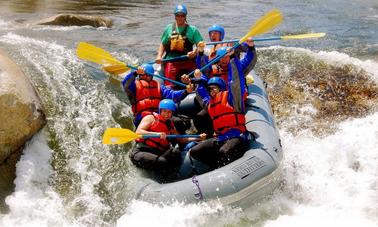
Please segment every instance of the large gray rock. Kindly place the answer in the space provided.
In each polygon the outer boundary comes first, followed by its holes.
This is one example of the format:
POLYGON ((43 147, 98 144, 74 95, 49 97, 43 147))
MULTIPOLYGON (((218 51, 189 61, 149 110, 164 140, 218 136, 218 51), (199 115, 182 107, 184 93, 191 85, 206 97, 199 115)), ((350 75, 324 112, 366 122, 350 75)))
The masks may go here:
POLYGON ((12 188, 13 182, 15 175, 15 165, 21 154, 24 143, 43 127, 45 123, 45 117, 42 111, 42 105, 40 100, 30 82, 19 67, 9 58, 5 52, 0 49, 0 198, 12 188))
POLYGON ((49 25, 70 26, 83 26, 87 25, 95 27, 112 27, 113 23, 111 19, 106 18, 99 16, 80 15, 68 14, 59 14, 59 15, 45 19, 37 23, 39 25, 49 25))

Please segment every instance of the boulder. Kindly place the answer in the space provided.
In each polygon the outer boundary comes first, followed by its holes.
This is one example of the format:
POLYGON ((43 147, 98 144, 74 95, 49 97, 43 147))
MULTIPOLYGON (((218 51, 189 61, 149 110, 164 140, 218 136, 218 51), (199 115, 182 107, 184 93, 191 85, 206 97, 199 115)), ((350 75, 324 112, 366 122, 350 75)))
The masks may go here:
POLYGON ((49 18, 43 20, 37 23, 39 25, 49 25, 70 26, 83 26, 87 25, 95 27, 112 27, 113 23, 114 22, 110 19, 99 16, 80 15, 68 14, 59 14, 59 15, 49 18))
POLYGON ((19 67, 11 60, 5 52, 0 49, 0 193, 0 198, 4 196, 3 192, 8 192, 13 186, 13 182, 15 175, 15 166, 17 161, 21 155, 24 143, 28 140, 45 125, 45 116, 42 111, 42 105, 40 100, 30 82, 19 67))

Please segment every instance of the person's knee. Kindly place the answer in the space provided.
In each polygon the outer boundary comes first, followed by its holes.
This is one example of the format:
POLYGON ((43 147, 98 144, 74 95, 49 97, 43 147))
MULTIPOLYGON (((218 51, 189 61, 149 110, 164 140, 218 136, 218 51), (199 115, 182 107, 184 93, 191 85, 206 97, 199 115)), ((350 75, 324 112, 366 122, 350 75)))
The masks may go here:
POLYGON ((164 167, 162 166, 167 166, 168 164, 168 160, 164 157, 160 156, 158 157, 157 157, 156 161, 156 165, 159 166, 164 167))

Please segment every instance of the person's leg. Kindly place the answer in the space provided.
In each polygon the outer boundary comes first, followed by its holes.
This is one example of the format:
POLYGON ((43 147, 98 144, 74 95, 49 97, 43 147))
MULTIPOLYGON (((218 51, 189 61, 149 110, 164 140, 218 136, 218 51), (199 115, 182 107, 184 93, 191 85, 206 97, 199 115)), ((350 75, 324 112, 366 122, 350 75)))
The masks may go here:
POLYGON ((204 109, 198 113, 193 119, 193 123, 197 130, 198 134, 205 133, 207 134, 207 138, 208 138, 212 137, 213 133, 214 133, 212 121, 208 112, 204 109))
POLYGON ((207 172, 212 169, 209 166, 202 162, 190 157, 189 152, 188 152, 185 157, 181 166, 178 173, 178 177, 181 179, 185 179, 190 177, 194 175, 197 175, 202 174, 207 172))
POLYGON ((246 145, 243 139, 241 138, 234 138, 227 140, 220 148, 218 152, 218 166, 223 166, 239 158, 245 153, 246 149, 246 145))
POLYGON ((153 169, 157 169, 162 168, 168 165, 168 161, 165 157, 161 157, 153 152, 154 151, 143 144, 139 143, 138 142, 129 156, 134 165, 140 168, 152 170, 153 169))
POLYGON ((216 138, 211 138, 201 142, 197 145, 191 148, 189 152, 191 157, 208 165, 211 167, 215 167, 217 162, 216 161, 216 157, 219 147, 216 138))
POLYGON ((176 116, 172 116, 172 118, 171 119, 176 129, 179 134, 186 134, 186 130, 187 130, 191 127, 191 123, 189 118, 180 117, 176 116))
MULTIPOLYGON (((177 62, 167 62, 165 66, 164 75, 165 77, 173 80, 176 80, 176 76, 178 72, 179 68, 178 67, 177 62)), ((164 82, 167 87, 172 87, 173 85, 172 83, 166 80, 164 82)))

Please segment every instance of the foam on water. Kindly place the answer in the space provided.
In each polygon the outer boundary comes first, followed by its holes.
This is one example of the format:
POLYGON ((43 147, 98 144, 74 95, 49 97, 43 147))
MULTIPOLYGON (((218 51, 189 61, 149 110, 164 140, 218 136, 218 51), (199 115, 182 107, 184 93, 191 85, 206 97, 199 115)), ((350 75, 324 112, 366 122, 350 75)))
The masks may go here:
MULTIPOLYGON (((49 129, 53 132, 54 137, 49 139, 59 144, 54 151, 58 157, 55 161, 56 175, 54 179, 55 189, 66 194, 67 200, 64 207, 69 214, 67 218, 75 219, 74 223, 87 225, 94 224, 100 225, 104 222, 102 216, 111 210, 110 206, 99 194, 99 190, 111 191, 107 188, 103 189, 99 185, 105 181, 108 173, 113 174, 112 166, 122 168, 116 164, 122 160, 114 160, 114 156, 109 153, 110 147, 102 144, 101 140, 104 129, 115 124, 112 114, 112 108, 119 107, 122 115, 126 116, 130 115, 130 108, 112 94, 105 91, 105 83, 95 82, 83 69, 83 63, 77 60, 75 52, 67 49, 63 46, 58 44, 34 39, 10 33, 0 37, 0 41, 12 45, 17 45, 19 51, 35 68, 37 72, 30 72, 33 81, 38 84, 39 93, 45 104, 49 129)), ((47 220, 51 213, 46 211, 45 215, 47 220)), ((46 174, 42 170, 41 174, 46 174)), ((113 173, 117 175, 122 173, 113 173)))
POLYGON ((185 205, 180 203, 176 203, 171 205, 159 205, 133 200, 128 206, 125 213, 117 222, 117 227, 126 226, 165 226, 169 227, 180 226, 208 226, 209 221, 216 226, 231 224, 238 222, 242 214, 242 209, 226 207, 218 203, 209 203, 185 205))
POLYGON ((53 151, 48 147, 44 134, 41 132, 34 136, 32 140, 28 142, 18 163, 16 173, 17 177, 14 182, 16 186, 14 193, 6 198, 6 202, 8 205, 10 210, 9 214, 5 215, 0 218, 0 226, 57 226, 66 225, 65 210, 62 200, 49 182, 50 177, 55 173, 50 163, 51 161, 53 151))
MULTIPOLYGON (((378 226, 378 151, 378 112, 367 117, 359 119, 349 119, 340 124, 338 131, 323 138, 319 138, 304 130, 295 136, 281 128, 281 135, 285 152, 284 167, 284 185, 280 190, 276 191, 272 199, 264 201, 245 210, 211 203, 187 205, 180 204, 166 205, 156 205, 138 201, 131 201, 125 207, 125 211, 117 221, 117 226, 149 226, 153 225, 176 226, 207 226, 234 225, 242 223, 255 223, 258 218, 260 225, 273 226, 378 226)), ((99 185, 109 170, 118 160, 113 159, 108 147, 102 145, 99 139, 104 128, 116 124, 112 118, 111 106, 121 105, 119 100, 112 95, 104 94, 103 87, 91 81, 83 71, 82 63, 77 60, 73 52, 58 44, 9 33, 0 38, 1 42, 18 47, 20 52, 41 74, 42 85, 51 92, 47 93, 54 102, 61 103, 53 107, 49 116, 50 126, 57 134, 60 147, 67 156, 67 168, 80 180, 74 185, 78 187, 77 195, 75 190, 67 194, 75 198, 61 198, 56 190, 57 186, 49 182, 59 169, 54 171, 51 164, 51 151, 43 134, 36 135, 26 148, 17 168, 16 191, 5 200, 10 209, 9 214, 0 216, 0 226, 45 226, 108 225, 103 214, 112 211, 111 202, 122 204, 112 192, 124 190, 118 183, 124 179, 108 177, 109 181, 116 186, 110 187, 108 201, 98 192, 99 185), (78 214, 71 214, 78 210, 78 214), (86 208, 79 209, 81 205, 86 208)), ((378 79, 378 64, 372 60, 363 61, 338 52, 313 52, 299 47, 292 50, 308 53, 333 64, 351 64, 359 66, 371 74, 373 78, 378 79)), ((305 106, 298 111, 305 117, 316 112, 311 106, 305 106)), ((130 116, 130 108, 123 104, 124 116, 130 116)))
POLYGON ((292 47, 271 46, 266 49, 272 49, 283 48, 288 50, 300 53, 304 53, 311 56, 315 57, 317 59, 322 60, 332 65, 337 66, 343 65, 350 64, 357 66, 358 66, 371 74, 373 79, 377 82, 378 82, 378 62, 377 62, 373 60, 366 60, 364 61, 350 56, 344 53, 343 53, 336 51, 326 52, 328 51, 321 51, 317 52, 302 48, 292 47))
POLYGON ((339 132, 324 138, 317 138, 306 132, 294 137, 282 130, 281 135, 285 152, 285 158, 283 162, 285 166, 285 184, 282 194, 278 196, 284 201, 281 205, 286 207, 288 200, 291 205, 288 213, 280 215, 276 220, 267 222, 267 226, 376 226, 378 221, 378 125, 378 112, 363 119, 355 119, 341 123, 339 132))

